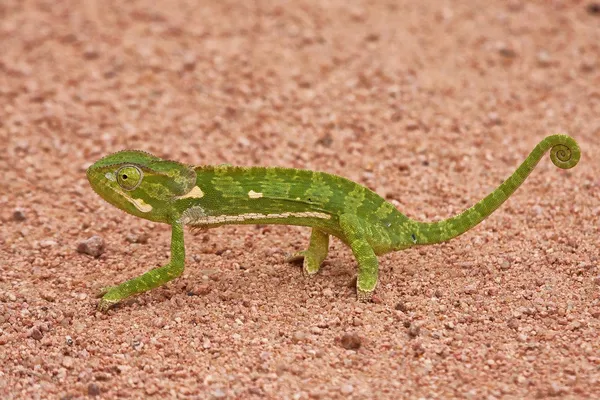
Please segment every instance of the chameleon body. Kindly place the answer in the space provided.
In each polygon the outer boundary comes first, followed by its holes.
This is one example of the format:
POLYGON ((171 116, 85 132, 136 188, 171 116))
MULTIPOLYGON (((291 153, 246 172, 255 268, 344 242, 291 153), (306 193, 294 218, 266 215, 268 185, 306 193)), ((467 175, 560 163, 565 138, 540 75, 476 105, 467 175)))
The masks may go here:
POLYGON ((476 226, 502 204, 523 182, 548 150, 553 164, 564 169, 573 168, 579 162, 580 150, 574 139, 564 135, 551 135, 542 140, 512 175, 484 199, 455 217, 435 222, 421 222, 413 220, 402 214, 390 203, 364 186, 335 175, 307 170, 273 167, 193 166, 162 159, 142 151, 123 151, 106 156, 95 163, 87 170, 87 177, 93 189, 108 202, 129 213, 146 219, 172 225, 171 258, 169 263, 116 286, 105 288, 98 308, 104 310, 125 298, 157 287, 181 275, 184 269, 184 227, 211 228, 227 224, 280 224, 307 226, 313 229, 308 248, 289 257, 288 261, 303 260, 303 270, 306 275, 314 275, 327 255, 330 236, 335 236, 349 246, 358 263, 357 294, 360 301, 368 301, 376 287, 378 276, 378 255, 415 246, 439 243, 456 237, 476 226))

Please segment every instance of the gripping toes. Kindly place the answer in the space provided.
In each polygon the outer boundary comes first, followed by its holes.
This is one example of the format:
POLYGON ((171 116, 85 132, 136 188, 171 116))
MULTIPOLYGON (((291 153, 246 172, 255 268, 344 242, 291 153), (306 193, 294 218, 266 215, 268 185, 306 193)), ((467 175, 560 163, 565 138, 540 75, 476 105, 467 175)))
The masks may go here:
POLYGON ((286 258, 286 262, 293 262, 303 260, 303 272, 305 276, 314 276, 319 270, 322 263, 327 256, 329 243, 329 235, 315 228, 313 228, 311 235, 309 246, 307 250, 297 252, 286 258))

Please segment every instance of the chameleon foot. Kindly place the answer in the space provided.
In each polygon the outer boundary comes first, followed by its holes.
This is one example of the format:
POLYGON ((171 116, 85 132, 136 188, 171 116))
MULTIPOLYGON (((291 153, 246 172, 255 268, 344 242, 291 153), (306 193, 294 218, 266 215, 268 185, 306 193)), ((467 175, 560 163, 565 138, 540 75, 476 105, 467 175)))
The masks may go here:
POLYGON ((108 286, 100 289, 96 296, 97 297, 102 297, 97 306, 97 309, 102 312, 106 312, 120 301, 119 295, 117 294, 116 287, 112 286, 108 286))
POLYGON ((120 301, 116 300, 113 300, 101 299, 97 306, 97 309, 102 312, 106 312, 120 301))
POLYGON ((369 291, 365 291, 358 289, 357 292, 357 300, 362 303, 368 303, 372 301, 373 294, 374 292, 373 290, 369 291))
POLYGON ((305 250, 294 253, 286 258, 285 261, 290 263, 294 262, 303 261, 303 275, 307 277, 311 277, 317 274, 320 269, 320 265, 321 261, 317 259, 317 257, 308 250, 305 250))

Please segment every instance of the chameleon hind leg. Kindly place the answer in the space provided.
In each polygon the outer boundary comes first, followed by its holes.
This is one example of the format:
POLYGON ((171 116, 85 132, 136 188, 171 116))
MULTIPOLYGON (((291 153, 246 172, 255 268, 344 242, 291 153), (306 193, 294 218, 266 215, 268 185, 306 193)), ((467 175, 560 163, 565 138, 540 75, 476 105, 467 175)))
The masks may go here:
POLYGON ((182 274, 184 269, 185 252, 183 232, 183 227, 179 224, 173 224, 172 229, 171 252, 171 258, 169 263, 161 267, 153 269, 135 278, 131 279, 116 286, 109 287, 102 289, 100 295, 102 298, 97 306, 100 311, 106 311, 112 306, 124 299, 133 295, 142 293, 162 285, 171 280, 176 278, 182 274))
POLYGON ((310 239, 309 246, 307 250, 297 252, 293 254, 285 259, 286 262, 293 262, 303 260, 303 271, 306 276, 313 276, 318 272, 322 263, 328 254, 329 242, 329 235, 326 233, 316 228, 313 228, 310 239))
POLYGON ((364 230, 358 217, 354 215, 344 214, 340 216, 340 225, 347 242, 351 249, 358 263, 357 292, 357 299, 362 302, 369 302, 377 285, 378 279, 378 259, 371 245, 368 242, 364 230))

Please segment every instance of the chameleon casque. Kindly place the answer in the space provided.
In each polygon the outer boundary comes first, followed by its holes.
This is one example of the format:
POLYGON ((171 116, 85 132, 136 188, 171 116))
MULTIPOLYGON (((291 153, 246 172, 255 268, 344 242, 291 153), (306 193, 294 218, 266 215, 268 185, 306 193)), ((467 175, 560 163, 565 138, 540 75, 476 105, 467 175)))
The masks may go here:
POLYGON ((307 226, 313 228, 307 250, 296 253, 286 261, 303 260, 303 272, 308 276, 316 274, 328 252, 330 235, 337 237, 351 248, 358 264, 357 293, 359 301, 369 301, 378 282, 378 255, 417 246, 443 242, 458 236, 474 227, 496 210, 524 181, 549 149, 552 163, 563 169, 573 168, 580 160, 580 149, 573 138, 563 135, 551 135, 542 140, 512 175, 486 197, 457 216, 437 222, 421 222, 413 220, 402 214, 390 203, 366 187, 336 175, 308 170, 274 167, 241 167, 225 165, 213 166, 193 166, 162 159, 142 151, 122 151, 106 156, 88 168, 87 177, 94 191, 111 204, 133 215, 153 221, 170 224, 172 228, 171 258, 169 263, 118 285, 103 289, 99 309, 104 310, 128 297, 157 287, 181 275, 184 269, 184 226, 211 228, 227 224, 281 224, 307 226))

